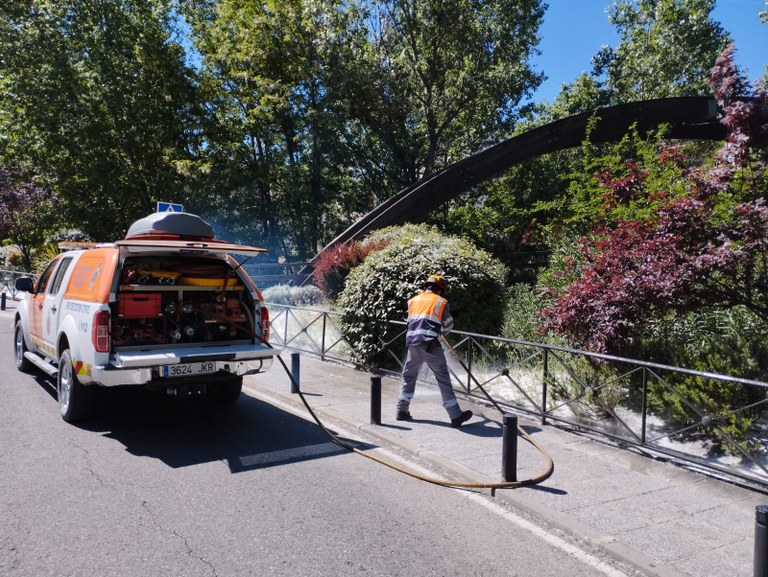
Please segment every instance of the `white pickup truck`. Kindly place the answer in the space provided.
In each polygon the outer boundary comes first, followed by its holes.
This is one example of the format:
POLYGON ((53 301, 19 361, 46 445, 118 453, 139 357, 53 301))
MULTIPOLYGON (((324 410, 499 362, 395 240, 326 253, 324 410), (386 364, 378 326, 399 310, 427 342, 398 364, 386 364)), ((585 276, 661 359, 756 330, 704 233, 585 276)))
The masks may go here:
POLYGON ((231 244, 215 238, 211 226, 195 215, 184 213, 156 213, 132 224, 125 239, 110 243, 60 245, 70 249, 58 255, 35 281, 23 277, 15 283, 23 297, 14 318, 14 344, 17 369, 27 372, 37 367, 56 378, 61 417, 69 423, 90 417, 95 409, 93 390, 98 386, 138 385, 173 395, 204 393, 213 404, 235 403, 241 393, 243 376, 267 370, 278 351, 269 345, 269 314, 258 288, 232 255, 255 256, 265 249, 231 244))

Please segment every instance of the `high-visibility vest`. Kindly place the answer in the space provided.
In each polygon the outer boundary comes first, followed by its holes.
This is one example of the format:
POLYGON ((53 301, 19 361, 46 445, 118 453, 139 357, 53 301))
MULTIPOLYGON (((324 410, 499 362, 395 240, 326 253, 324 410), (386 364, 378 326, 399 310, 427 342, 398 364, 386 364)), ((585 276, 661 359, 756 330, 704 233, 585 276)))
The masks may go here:
POLYGON ((430 291, 425 291, 408 300, 408 313, 406 339, 406 345, 410 345, 435 340, 441 333, 450 331, 454 322, 446 299, 430 291))

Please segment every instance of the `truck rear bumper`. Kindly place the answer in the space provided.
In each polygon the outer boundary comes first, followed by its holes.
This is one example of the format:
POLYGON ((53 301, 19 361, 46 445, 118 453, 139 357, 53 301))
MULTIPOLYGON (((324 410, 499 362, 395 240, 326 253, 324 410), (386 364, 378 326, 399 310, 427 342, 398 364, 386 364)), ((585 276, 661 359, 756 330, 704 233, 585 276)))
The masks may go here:
POLYGON ((129 385, 143 385, 151 383, 166 383, 170 385, 182 377, 186 380, 192 379, 204 381, 213 375, 220 377, 225 374, 238 375, 254 374, 268 370, 271 366, 274 357, 280 351, 264 345, 239 345, 223 347, 194 347, 178 349, 143 351, 125 351, 116 353, 111 356, 109 364, 93 367, 89 378, 80 378, 85 383, 89 382, 107 387, 129 385), (180 371, 182 367, 189 370, 180 371))

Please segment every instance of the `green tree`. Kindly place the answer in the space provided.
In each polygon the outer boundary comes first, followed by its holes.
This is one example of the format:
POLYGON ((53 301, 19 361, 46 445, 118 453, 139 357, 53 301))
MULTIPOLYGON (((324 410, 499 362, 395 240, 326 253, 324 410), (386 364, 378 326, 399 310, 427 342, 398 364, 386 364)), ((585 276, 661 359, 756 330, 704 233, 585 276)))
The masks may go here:
POLYGON ((508 134, 523 107, 521 103, 541 82, 542 76, 531 69, 527 61, 535 53, 544 7, 538 0, 490 0, 483 2, 464 0, 384 0, 371 4, 367 22, 371 40, 369 49, 352 66, 349 73, 351 114, 378 145, 382 167, 388 167, 386 183, 396 189, 404 187, 508 134))
POLYGON ((188 2, 185 12, 194 31, 193 40, 201 57, 202 79, 210 116, 206 131, 207 149, 200 168, 210 172, 204 195, 226 213, 223 221, 242 238, 268 245, 274 252, 306 258, 318 250, 320 244, 338 232, 339 223, 352 218, 352 213, 368 205, 359 203, 360 189, 353 175, 356 168, 343 135, 348 134, 336 84, 344 79, 338 63, 353 60, 349 52, 359 34, 351 24, 353 9, 341 0, 319 3, 307 0, 271 1, 261 3, 226 0, 219 2, 188 2))
POLYGON ((176 162, 191 157, 196 147, 196 97, 193 82, 176 30, 170 0, 127 0, 123 2, 85 2, 81 0, 16 0, 0 4, 0 129, 0 156, 6 163, 34 165, 60 196, 69 222, 99 239, 111 239, 131 222, 153 210, 156 200, 183 200, 185 182, 176 169, 176 162))
POLYGON ((604 87, 613 103, 618 103, 664 97, 709 95, 707 83, 709 72, 719 55, 731 41, 729 36, 718 22, 712 19, 711 14, 715 6, 715 0, 622 0, 609 7, 609 19, 619 32, 621 40, 616 48, 604 47, 594 59, 594 75, 604 78, 604 87))
POLYGON ((429 220, 440 225, 448 233, 463 236, 501 260, 509 268, 510 276, 507 280, 511 282, 534 282, 541 267, 546 265, 546 254, 549 242, 545 234, 548 224, 562 209, 562 199, 568 187, 569 166, 567 153, 553 153, 513 167, 496 180, 479 185, 453 203, 444 218, 439 214, 429 220))
POLYGON ((560 92, 551 105, 545 106, 537 123, 545 123, 611 105, 610 95, 603 87, 596 77, 582 72, 572 83, 563 85, 560 92))

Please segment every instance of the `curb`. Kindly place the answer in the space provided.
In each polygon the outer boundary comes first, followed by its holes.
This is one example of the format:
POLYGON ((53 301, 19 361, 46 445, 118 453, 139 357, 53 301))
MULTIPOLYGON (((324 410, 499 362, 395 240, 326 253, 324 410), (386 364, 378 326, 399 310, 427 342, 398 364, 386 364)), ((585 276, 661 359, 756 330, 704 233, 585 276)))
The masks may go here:
MULTIPOLYGON (((515 497, 510 489, 499 489, 495 498, 518 510, 537 519, 548 527, 556 529, 585 544, 594 550, 599 550, 618 562, 637 570, 651 577, 691 577, 672 566, 659 562, 648 555, 619 541, 615 537, 602 533, 583 523, 549 506, 515 497)), ((344 414, 328 407, 312 408, 316 414, 349 430, 357 432, 385 448, 394 447, 423 461, 440 471, 453 476, 462 482, 485 484, 499 481, 476 472, 431 450, 422 448, 417 444, 388 433, 379 426, 352 420, 344 414)), ((245 384, 248 393, 260 400, 312 421, 302 402, 284 394, 260 389, 255 385, 245 384)))

